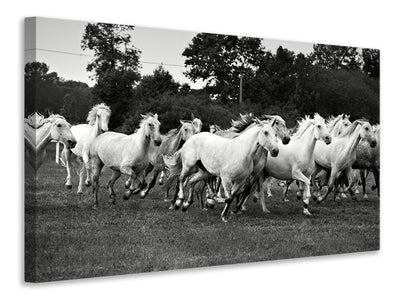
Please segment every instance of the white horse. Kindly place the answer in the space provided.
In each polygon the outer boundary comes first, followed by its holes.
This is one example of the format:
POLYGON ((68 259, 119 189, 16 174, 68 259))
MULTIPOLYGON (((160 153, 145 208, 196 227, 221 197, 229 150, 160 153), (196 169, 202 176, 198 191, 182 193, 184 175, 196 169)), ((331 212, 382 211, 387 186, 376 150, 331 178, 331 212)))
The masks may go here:
POLYGON ((192 123, 195 128, 195 133, 200 133, 202 129, 203 124, 200 118, 195 117, 193 113, 191 115, 192 119, 192 123))
POLYGON ((256 153, 260 146, 269 151, 273 157, 279 154, 279 150, 277 144, 277 135, 274 129, 268 124, 263 124, 257 120, 257 126, 251 126, 241 134, 235 138, 231 139, 227 139, 208 132, 202 132, 191 137, 183 146, 180 151, 176 152, 172 157, 164 157, 164 160, 170 172, 169 182, 175 177, 179 175, 179 190, 177 204, 180 206, 184 199, 184 183, 187 177, 197 170, 197 173, 189 179, 187 185, 189 185, 189 191, 188 202, 192 201, 193 193, 193 185, 200 180, 204 180, 212 176, 220 176, 226 197, 225 206, 221 215, 223 221, 227 223, 227 212, 232 201, 240 191, 253 170, 253 161, 256 153))
POLYGON ((81 124, 70 127, 77 141, 75 148, 70 150, 64 148, 62 155, 67 170, 66 187, 71 188, 72 187, 71 178, 71 167, 72 163, 71 156, 71 151, 76 158, 78 166, 79 183, 77 192, 79 195, 83 194, 83 184, 85 169, 86 171, 86 177, 85 186, 91 186, 90 176, 89 153, 91 144, 97 136, 104 132, 108 131, 108 125, 111 112, 110 108, 106 104, 102 103, 92 107, 88 114, 87 119, 88 124, 81 124))
MULTIPOLYGON (((316 167, 312 176, 313 186, 315 186, 314 183, 315 175, 319 173, 321 169, 323 169, 330 173, 327 192, 322 196, 318 196, 318 202, 325 200, 329 193, 334 189, 334 199, 336 199, 336 195, 338 183, 341 176, 344 175, 351 181, 350 172, 351 172, 351 168, 356 159, 356 150, 360 140, 364 140, 368 142, 372 148, 376 146, 377 143, 372 130, 370 123, 364 120, 356 120, 343 132, 334 138, 333 142, 329 145, 317 141, 314 154, 315 154, 316 167)), ((348 185, 352 185, 350 181, 348 185)))
POLYGON ((372 171, 375 181, 375 187, 377 190, 379 197, 380 193, 379 185, 380 167, 380 125, 378 124, 373 126, 373 132, 375 139, 376 137, 377 144, 375 148, 370 147, 367 142, 360 141, 359 145, 357 146, 356 153, 356 160, 351 167, 354 169, 360 169, 359 172, 361 179, 363 191, 363 198, 366 199, 368 198, 366 191, 366 177, 368 171, 372 171))
POLYGON ((99 179, 101 170, 104 166, 109 167, 112 171, 112 175, 107 186, 111 203, 115 204, 115 193, 113 187, 115 182, 121 175, 121 173, 130 176, 125 186, 128 190, 125 192, 124 199, 129 199, 132 193, 134 178, 137 177, 142 184, 145 178, 145 172, 149 164, 149 146, 152 141, 157 147, 162 143, 159 129, 160 123, 158 120, 158 115, 147 114, 142 116, 139 128, 135 133, 129 135, 113 132, 107 132, 100 135, 93 141, 90 150, 90 157, 92 169, 93 191, 95 201, 94 206, 98 206, 98 199, 99 179))
MULTIPOLYGON (((195 127, 192 122, 188 122, 180 121, 180 125, 177 129, 173 129, 169 131, 166 135, 161 135, 162 142, 161 146, 155 146, 151 143, 149 147, 150 166, 146 171, 146 175, 152 171, 153 171, 152 179, 147 187, 140 192, 141 198, 145 198, 148 193, 154 186, 156 182, 158 175, 161 173, 159 181, 159 184, 162 185, 164 181, 164 173, 165 165, 163 159, 163 155, 171 155, 178 151, 182 146, 189 138, 195 134, 195 127)), ((166 190, 166 195, 168 192, 166 190)))
POLYGON ((25 145, 28 161, 36 173, 42 164, 46 153, 45 147, 52 141, 56 141, 62 143, 65 148, 69 149, 74 147, 76 143, 76 140, 71 131, 71 126, 62 115, 52 114, 46 119, 39 113, 36 112, 30 115, 25 121, 25 145))
MULTIPOLYGON (((282 180, 296 180, 300 182, 300 197, 303 196, 303 213, 306 215, 311 215, 308 208, 311 195, 310 188, 310 178, 315 168, 314 151, 317 141, 321 141, 326 144, 330 144, 332 140, 331 136, 328 131, 325 121, 320 115, 315 114, 313 118, 306 117, 300 121, 297 131, 292 138, 290 143, 286 145, 280 144, 279 147, 280 151, 279 156, 269 158, 266 162, 264 169, 264 177, 270 176, 282 180)), ((265 199, 261 197, 261 202, 264 213, 269 212, 265 204, 265 199)))

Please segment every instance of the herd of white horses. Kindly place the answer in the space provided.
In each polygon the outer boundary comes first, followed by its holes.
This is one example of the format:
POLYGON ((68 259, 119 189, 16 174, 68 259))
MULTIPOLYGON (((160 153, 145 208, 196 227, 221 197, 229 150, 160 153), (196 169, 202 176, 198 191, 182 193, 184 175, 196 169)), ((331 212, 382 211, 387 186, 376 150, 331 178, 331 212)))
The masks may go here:
POLYGON ((236 213, 245 209, 244 202, 253 197, 261 202, 263 212, 268 213, 264 188, 265 182, 270 196, 271 179, 276 178, 282 187, 282 200, 287 201, 287 193, 291 183, 295 181, 298 187, 297 198, 303 200, 303 214, 310 215, 309 207, 311 198, 321 203, 333 190, 333 198, 346 196, 347 191, 354 197, 353 188, 361 181, 363 188, 363 197, 367 198, 365 183, 368 172, 373 173, 377 190, 379 195, 379 170, 380 124, 372 126, 367 120, 359 119, 351 122, 348 115, 342 114, 326 120, 317 113, 312 117, 306 116, 298 122, 298 126, 291 135, 283 118, 277 115, 255 116, 251 114, 240 115, 237 120, 232 120, 230 128, 223 130, 216 124, 210 125, 210 132, 202 131, 202 122, 192 114, 192 120, 181 120, 178 128, 170 130, 166 135, 160 133, 160 122, 157 114, 144 114, 137 130, 129 135, 107 130, 111 112, 110 107, 102 103, 94 106, 87 115, 87 124, 71 126, 61 115, 50 115, 47 119, 37 112, 25 119, 25 146, 27 160, 36 172, 43 163, 46 146, 52 141, 63 144, 60 161, 67 171, 66 186, 72 188, 71 174, 75 166, 79 176, 78 193, 80 198, 84 191, 84 185, 93 187, 94 206, 98 205, 99 180, 103 167, 108 167, 112 173, 107 185, 110 202, 115 204, 114 184, 122 174, 127 176, 123 198, 127 200, 135 193, 144 198, 157 182, 165 187, 165 201, 171 201, 170 209, 187 210, 197 197, 203 210, 213 208, 216 203, 225 203, 220 217, 226 222, 231 203, 235 200, 236 206, 231 212, 236 213), (175 193, 169 198, 170 189, 175 193))

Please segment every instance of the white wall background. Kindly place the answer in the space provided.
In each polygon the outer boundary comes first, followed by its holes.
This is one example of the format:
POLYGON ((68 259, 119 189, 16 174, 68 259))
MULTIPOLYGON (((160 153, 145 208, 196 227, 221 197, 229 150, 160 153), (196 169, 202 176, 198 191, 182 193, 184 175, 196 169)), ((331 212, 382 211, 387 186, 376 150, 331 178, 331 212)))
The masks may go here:
POLYGON ((398 7, 384 4, 384 1, 346 1, 339 0, 327 2, 317 1, 230 1, 225 4, 215 0, 179 1, 144 1, 52 1, 5 1, 2 6, 1 29, 0 114, 2 138, 0 144, 1 177, 0 248, 0 294, 3 299, 77 299, 166 298, 185 299, 230 298, 254 299, 259 297, 274 299, 286 298, 305 299, 363 299, 394 298, 398 296, 400 240, 400 200, 396 192, 399 138, 399 55, 400 49, 398 7), (132 275, 34 285, 23 283, 23 169, 22 90, 23 68, 23 17, 38 16, 122 23, 176 29, 236 34, 297 41, 331 43, 377 48, 381 49, 381 75, 382 141, 381 248, 380 252, 258 263, 167 272, 132 275))

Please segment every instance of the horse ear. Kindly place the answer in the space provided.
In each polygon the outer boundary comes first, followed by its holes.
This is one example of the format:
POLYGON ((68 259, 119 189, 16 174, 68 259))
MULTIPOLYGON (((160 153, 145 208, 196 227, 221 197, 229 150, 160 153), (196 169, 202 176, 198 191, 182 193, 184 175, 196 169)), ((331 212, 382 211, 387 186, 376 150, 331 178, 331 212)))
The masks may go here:
POLYGON ((147 117, 145 115, 141 114, 139 115, 143 118, 147 117))
POLYGON ((195 119, 195 115, 191 112, 191 117, 193 121, 195 119))
POLYGON ((183 124, 185 123, 181 120, 180 119, 180 124, 184 125, 183 124))
POLYGON ((261 121, 257 118, 254 119, 254 120, 257 125, 261 125, 261 121))
POLYGON ((276 124, 276 120, 278 119, 274 118, 272 123, 271 126, 272 127, 276 124))
POLYGON ((154 116, 157 120, 158 118, 158 114, 157 112, 154 116))

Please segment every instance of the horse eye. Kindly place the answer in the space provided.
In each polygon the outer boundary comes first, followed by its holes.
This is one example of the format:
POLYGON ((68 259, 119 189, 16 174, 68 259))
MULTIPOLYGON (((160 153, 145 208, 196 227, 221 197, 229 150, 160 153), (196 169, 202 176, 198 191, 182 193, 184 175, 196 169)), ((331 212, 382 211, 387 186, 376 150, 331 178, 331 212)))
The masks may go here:
POLYGON ((63 125, 59 124, 58 123, 57 127, 61 127, 63 125))
POLYGON ((321 126, 322 125, 317 125, 317 129, 318 127, 320 130, 321 126))
POLYGON ((265 131, 265 135, 268 135, 268 131, 265 131))

